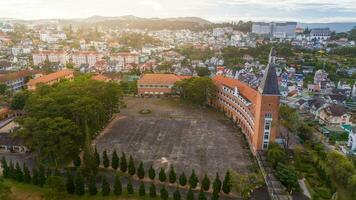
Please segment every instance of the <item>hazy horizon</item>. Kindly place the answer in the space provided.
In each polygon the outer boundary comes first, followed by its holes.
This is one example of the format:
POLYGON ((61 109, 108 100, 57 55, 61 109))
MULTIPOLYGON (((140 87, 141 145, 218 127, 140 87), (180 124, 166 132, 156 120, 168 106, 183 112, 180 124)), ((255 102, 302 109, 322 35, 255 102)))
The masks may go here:
POLYGON ((94 0, 78 1, 64 0, 60 1, 50 0, 11 0, 9 1, 0 2, 0 18, 11 18, 27 20, 48 19, 72 19, 87 18, 93 16, 105 16, 112 17, 128 15, 133 15, 139 17, 147 18, 188 17, 198 17, 209 20, 214 22, 246 20, 259 21, 288 21, 321 23, 334 22, 356 22, 356 3, 352 0, 340 0, 337 2, 330 0, 197 0, 193 1, 163 0, 132 0, 129 2, 121 0, 94 0))

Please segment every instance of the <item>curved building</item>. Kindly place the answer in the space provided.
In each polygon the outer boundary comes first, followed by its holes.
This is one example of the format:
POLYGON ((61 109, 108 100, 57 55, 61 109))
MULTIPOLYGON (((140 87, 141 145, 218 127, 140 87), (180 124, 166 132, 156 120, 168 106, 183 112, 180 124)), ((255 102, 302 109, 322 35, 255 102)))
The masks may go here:
POLYGON ((279 133, 279 121, 278 116, 280 92, 279 92, 276 72, 274 64, 275 58, 275 53, 273 48, 270 54, 270 60, 265 72, 264 76, 258 88, 254 88, 238 80, 219 75, 214 77, 213 79, 217 87, 217 91, 213 98, 209 101, 210 105, 222 111, 236 123, 240 126, 248 141, 253 151, 262 150, 267 149, 270 142, 275 140, 279 133))

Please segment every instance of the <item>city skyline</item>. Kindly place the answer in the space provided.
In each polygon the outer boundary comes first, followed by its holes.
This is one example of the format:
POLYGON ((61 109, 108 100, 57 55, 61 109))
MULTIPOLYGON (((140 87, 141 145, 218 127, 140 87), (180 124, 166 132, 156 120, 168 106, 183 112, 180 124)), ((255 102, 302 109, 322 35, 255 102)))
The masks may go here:
POLYGON ((106 16, 112 16, 133 15, 147 18, 158 17, 162 18, 169 17, 186 17, 190 16, 199 17, 215 22, 244 20, 263 21, 286 21, 309 22, 356 22, 356 6, 352 0, 343 0, 336 2, 329 0, 281 0, 270 0, 266 1, 258 0, 204 0, 188 1, 166 0, 133 0, 128 3, 122 0, 104 0, 100 1, 96 0, 87 0, 84 5, 82 1, 75 1, 63 0, 59 2, 52 0, 13 0, 9 1, 0 2, 0 18, 10 18, 31 20, 38 19, 60 19, 87 18, 95 15, 106 16))

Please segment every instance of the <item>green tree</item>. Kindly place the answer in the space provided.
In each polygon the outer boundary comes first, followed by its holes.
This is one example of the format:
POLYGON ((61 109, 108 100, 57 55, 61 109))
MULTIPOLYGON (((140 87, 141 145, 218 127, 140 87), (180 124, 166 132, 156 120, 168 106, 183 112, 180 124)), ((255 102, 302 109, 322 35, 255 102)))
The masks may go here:
POLYGON ((18 162, 17 161, 15 169, 16 171, 16 181, 21 182, 23 182, 23 178, 24 179, 22 170, 18 162))
POLYGON ((276 175, 283 185, 286 186, 287 190, 291 193, 294 191, 298 191, 300 190, 298 181, 298 177, 296 171, 290 167, 287 166, 281 163, 278 163, 276 170, 276 175))
POLYGON ((173 200, 181 200, 181 197, 180 192, 178 187, 173 194, 173 200))
POLYGON ((205 172, 205 175, 202 181, 202 187, 204 191, 208 191, 210 188, 210 180, 205 172))
POLYGON ((143 179, 145 177, 145 173, 144 169, 143 162, 140 162, 139 166, 137 170, 137 176, 140 178, 138 179, 143 179))
POLYGON ((231 191, 232 184, 230 172, 228 171, 227 170, 222 186, 222 190, 225 194, 229 194, 231 191))
POLYGON ((126 172, 127 170, 127 163, 126 156, 124 152, 123 151, 120 159, 121 160, 120 169, 122 172, 126 172))
POLYGON ((176 181, 176 177, 177 179, 176 174, 176 173, 173 166, 171 166, 169 173, 169 182, 171 183, 175 183, 176 181))
POLYGON ((79 197, 80 196, 84 195, 85 191, 84 179, 83 178, 82 174, 79 169, 76 174, 75 181, 74 180, 75 188, 75 195, 76 193, 79 197))
POLYGON ((215 191, 213 191, 212 195, 211 200, 219 200, 219 192, 215 191))
POLYGON ((169 195, 167 190, 166 190, 165 186, 162 186, 160 190, 160 195, 162 200, 168 200, 169 195))
POLYGON ((49 176, 46 181, 45 186, 46 189, 47 187, 47 191, 45 193, 45 199, 57 200, 64 199, 66 190, 65 181, 62 177, 58 176, 49 176))
POLYGON ((119 166, 119 158, 116 152, 116 151, 115 149, 112 155, 112 161, 111 165, 113 169, 117 170, 119 166))
POLYGON ((122 186, 119 174, 117 173, 116 173, 114 185, 114 193, 117 197, 118 196, 122 194, 122 186))
POLYGON ((2 157, 1 164, 2 169, 3 167, 3 177, 6 178, 10 178, 10 170, 6 160, 5 157, 2 157))
POLYGON ((129 179, 127 185, 127 193, 130 194, 134 194, 134 190, 131 179, 129 179))
POLYGON ((32 173, 32 184, 35 185, 39 185, 39 181, 38 178, 39 180, 38 174, 39 176, 38 171, 36 168, 33 168, 32 173))
POLYGON ((38 171, 38 183, 40 187, 43 187, 46 181, 45 170, 43 166, 41 165, 40 164, 38 171))
POLYGON ((95 146, 94 155, 96 163, 96 166, 99 167, 100 165, 100 161, 101 163, 100 158, 100 154, 98 152, 96 147, 95 146))
POLYGON ((139 196, 145 196, 146 195, 145 186, 143 182, 141 180, 139 188, 139 196))
POLYGON ((188 188, 190 189, 188 190, 186 199, 189 200, 194 200, 195 198, 194 199, 194 194, 192 190, 192 188, 188 188))
POLYGON ((102 191, 101 191, 103 196, 108 196, 110 193, 110 185, 107 180, 106 176, 103 176, 102 181, 102 191))
POLYGON ((75 187, 74 183, 73 176, 68 170, 67 172, 66 183, 66 187, 67 193, 72 194, 76 193, 75 192, 75 187))
POLYGON ((217 192, 218 193, 220 193, 222 185, 222 183, 219 177, 219 175, 220 174, 216 173, 216 177, 213 183, 213 190, 217 192))
POLYGON ((156 188, 154 184, 152 182, 149 189, 150 195, 151 198, 155 198, 156 196, 156 188))
POLYGON ((8 91, 8 86, 6 84, 2 83, 0 83, 0 95, 5 95, 8 91))
POLYGON ((31 183, 31 175, 29 170, 26 164, 27 163, 23 163, 23 175, 24 173, 23 177, 24 183, 31 183))
POLYGON ((130 156, 129 159, 128 170, 129 174, 133 176, 136 172, 135 166, 132 156, 130 156))
POLYGON ((81 163, 81 159, 79 155, 75 155, 77 156, 74 156, 73 163, 75 167, 80 167, 81 163))
POLYGON ((110 163, 106 150, 104 150, 102 156, 103 160, 103 164, 105 168, 108 168, 110 163))
POLYGON ((196 69, 195 69, 198 75, 198 76, 202 77, 206 76, 210 76, 211 72, 210 71, 207 67, 196 67, 196 69))
POLYGON ((199 193, 199 195, 198 199, 201 200, 207 200, 207 198, 206 197, 203 189, 201 189, 199 193))
POLYGON ((9 168, 9 178, 16 180, 16 171, 13 163, 10 159, 9 168))
POLYGON ((189 183, 191 188, 193 188, 193 189, 197 187, 198 181, 199 181, 196 175, 194 170, 192 170, 192 172, 189 178, 189 183))
POLYGON ((87 182, 89 194, 92 195, 96 195, 98 191, 97 192, 96 180, 96 176, 92 174, 91 174, 88 179, 88 184, 87 182))
POLYGON ((285 152, 279 145, 275 143, 271 143, 269 146, 267 153, 267 160, 272 164, 273 168, 276 168, 278 163, 284 160, 286 156, 285 152))
POLYGON ((187 180, 186 176, 184 172, 183 171, 179 177, 179 183, 181 186, 185 186, 187 184, 187 180))
POLYGON ((4 183, 4 181, 2 177, 0 177, 0 199, 5 200, 10 200, 11 188, 12 187, 10 187, 4 183))
POLYGON ((155 178, 155 174, 156 176, 155 171, 152 166, 153 165, 151 165, 148 171, 148 175, 151 180, 154 180, 155 178))
POLYGON ((10 107, 13 110, 23 110, 30 95, 30 92, 26 91, 22 91, 15 93, 13 97, 11 102, 10 107))
POLYGON ((161 168, 159 174, 159 181, 161 182, 165 182, 167 178, 165 172, 163 168, 161 168))

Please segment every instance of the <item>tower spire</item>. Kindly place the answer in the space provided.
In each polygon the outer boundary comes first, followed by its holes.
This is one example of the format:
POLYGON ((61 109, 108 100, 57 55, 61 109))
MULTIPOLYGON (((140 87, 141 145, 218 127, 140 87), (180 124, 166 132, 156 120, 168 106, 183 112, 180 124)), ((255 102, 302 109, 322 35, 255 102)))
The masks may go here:
POLYGON ((259 92, 264 95, 280 95, 277 78, 276 71, 275 67, 276 53, 275 49, 272 46, 269 56, 269 62, 267 66, 263 77, 259 87, 258 88, 259 92))

